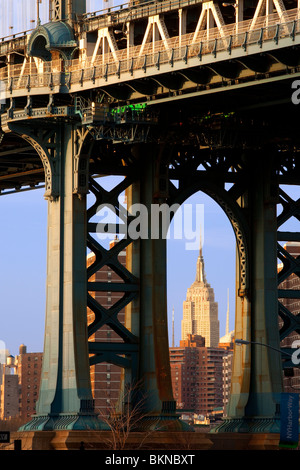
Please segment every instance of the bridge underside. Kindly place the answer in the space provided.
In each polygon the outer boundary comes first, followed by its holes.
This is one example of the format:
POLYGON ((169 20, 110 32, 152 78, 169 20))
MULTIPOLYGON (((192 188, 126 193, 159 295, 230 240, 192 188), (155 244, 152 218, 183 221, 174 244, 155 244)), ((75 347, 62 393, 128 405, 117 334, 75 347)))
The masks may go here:
MULTIPOLYGON (((173 95, 148 105, 147 109, 154 120, 146 123, 146 131, 136 122, 123 125, 124 132, 119 134, 107 132, 111 124, 104 125, 96 121, 87 126, 91 135, 95 136, 98 128, 105 134, 101 140, 93 138, 92 155, 89 162, 91 175, 104 174, 127 174, 127 168, 119 165, 104 164, 101 160, 101 147, 109 146, 111 153, 128 153, 128 148, 135 144, 131 139, 133 125, 137 134, 142 136, 141 140, 158 141, 179 146, 186 145, 204 154, 221 152, 225 155, 233 154, 239 155, 242 149, 258 149, 270 147, 286 152, 293 152, 297 155, 300 137, 297 131, 299 107, 292 103, 292 95, 296 93, 295 79, 292 75, 281 81, 272 83, 254 84, 249 87, 231 87, 225 86, 214 93, 204 94, 195 92, 191 98, 173 95)), ((8 132, 1 135, 0 190, 2 194, 42 186, 45 181, 43 164, 35 148, 15 133, 8 132)), ((279 175, 280 184, 298 184, 296 171, 287 172, 279 175)), ((47 115, 41 121, 45 127, 51 126, 54 118, 55 123, 65 119, 47 115)), ((21 123, 29 128, 38 128, 40 121, 26 120, 21 123)), ((223 175, 224 182, 230 183, 235 175, 223 175)), ((120 108, 126 106, 127 101, 116 101, 120 108)), ((79 121, 75 120, 75 125, 80 125, 79 121)))

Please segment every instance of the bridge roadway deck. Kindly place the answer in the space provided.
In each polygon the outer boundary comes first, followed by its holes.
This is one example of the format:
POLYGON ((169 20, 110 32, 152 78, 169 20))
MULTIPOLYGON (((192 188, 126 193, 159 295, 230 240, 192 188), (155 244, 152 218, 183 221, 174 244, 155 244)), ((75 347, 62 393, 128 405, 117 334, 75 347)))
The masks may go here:
MULTIPOLYGON (((257 91, 256 103, 260 96, 265 99, 263 86, 268 86, 268 99, 280 101, 281 97, 276 95, 281 85, 285 84, 285 101, 291 101, 291 82, 300 76, 299 59, 300 23, 298 9, 291 9, 280 16, 276 13, 256 18, 255 25, 253 19, 200 31, 186 34, 110 52, 68 61, 56 60, 40 63, 38 68, 34 60, 0 68, 1 97, 6 99, 6 105, 2 106, 1 125, 4 132, 9 130, 8 122, 55 118, 69 119, 80 121, 72 106, 72 99, 88 92, 93 96, 104 94, 115 105, 122 103, 142 103, 148 106, 185 99, 187 105, 197 96, 208 110, 215 95, 221 92, 223 101, 226 94, 230 107, 234 100, 242 105, 252 106, 250 89, 257 91), (245 93, 249 93, 248 103, 244 102, 245 93), (49 105, 52 96, 55 100, 49 105)), ((43 180, 43 167, 33 148, 8 132, 2 139, 0 158, 0 190, 16 190, 25 185, 41 184, 43 180)), ((97 13, 87 15, 78 26, 83 30, 99 28, 99 21, 110 22, 109 14, 102 15, 97 13)), ((154 3, 155 7, 165 8, 171 4, 175 11, 179 6, 201 4, 199 0, 176 0, 171 2, 154 3)), ((0 54, 11 47, 15 50, 24 47, 25 35, 11 41, 0 42, 0 54)), ((118 22, 126 21, 125 7, 118 12, 118 22)), ((135 9, 136 15, 147 15, 144 8, 151 8, 144 5, 135 9)))
MULTIPOLYGON (((298 10, 290 10, 280 22, 277 14, 261 17, 255 25, 255 29, 251 29, 251 20, 236 24, 225 25, 223 29, 212 28, 207 39, 207 30, 199 31, 197 35, 191 33, 178 37, 173 37, 166 41, 156 41, 154 48, 152 43, 146 44, 143 50, 141 45, 97 56, 94 62, 90 56, 83 60, 76 59, 66 62, 59 60, 45 63, 39 72, 33 64, 21 65, 11 65, 10 70, 6 67, 0 70, 0 79, 5 90, 2 96, 6 98, 67 93, 76 93, 97 88, 105 90, 109 93, 109 86, 125 84, 142 95, 154 96, 153 92, 140 93, 135 83, 151 78, 157 86, 162 86, 169 90, 180 90, 184 94, 186 89, 198 86, 223 86, 224 80, 236 80, 243 82, 259 78, 257 74, 265 69, 269 77, 273 74, 286 74, 288 66, 294 67, 293 72, 298 72, 296 59, 289 60, 289 56, 282 52, 289 48, 292 52, 300 43, 300 21, 298 17, 298 10), (180 74, 182 82, 179 88, 165 81, 165 75, 180 74), (263 61, 271 61, 269 69, 263 61), (264 54, 267 59, 262 58, 264 54)), ((128 96, 128 86, 126 100, 131 97, 135 100, 139 95, 128 96)))
MULTIPOLYGON (((96 31, 101 28, 123 24, 129 21, 135 21, 147 18, 152 15, 175 11, 182 8, 186 8, 192 6, 200 6, 204 0, 168 0, 158 1, 149 0, 151 1, 139 2, 140 1, 126 3, 94 12, 89 12, 79 18, 75 29, 80 33, 96 31)), ((25 51, 29 36, 35 29, 31 29, 17 33, 13 35, 0 38, 0 56, 17 51, 25 51)))

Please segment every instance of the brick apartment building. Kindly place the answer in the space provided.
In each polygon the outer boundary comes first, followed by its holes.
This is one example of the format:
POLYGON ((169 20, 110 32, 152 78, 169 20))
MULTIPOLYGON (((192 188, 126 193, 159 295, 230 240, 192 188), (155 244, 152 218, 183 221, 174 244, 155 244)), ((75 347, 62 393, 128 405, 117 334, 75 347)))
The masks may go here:
MULTIPOLYGON (((107 416, 119 398, 121 377, 122 369, 115 365, 104 362, 91 366, 91 381, 92 391, 95 403, 95 410, 102 416, 107 416)), ((111 307, 121 298, 122 294, 117 292, 93 292, 89 293, 107 310, 111 307)), ((119 337, 109 326, 105 325, 89 338, 89 341, 102 342, 100 341, 111 342, 121 341, 119 337)), ((90 282, 118 282, 122 281, 116 273, 108 266, 105 266, 89 279, 90 282)), ((121 264, 126 265, 126 251, 121 251, 118 258, 121 264)), ((89 325, 94 319, 94 313, 88 308, 87 319, 89 325)), ((124 325, 125 319, 125 309, 118 314, 119 321, 124 325)), ((88 256, 87 265, 90 266, 94 261, 96 256, 92 253, 88 256)), ((110 248, 119 241, 116 239, 110 243, 110 248)))
POLYGON ((221 348, 207 348, 205 345, 205 339, 199 335, 188 335, 188 340, 180 340, 180 346, 170 348, 170 359, 172 383, 174 398, 177 404, 177 409, 208 417, 217 409, 223 409, 223 357, 228 354, 229 350, 221 348))
POLYGON ((36 411, 36 403, 38 399, 39 393, 41 375, 43 355, 43 352, 33 353, 27 353, 26 348, 23 344, 20 348, 20 353, 17 357, 17 373, 19 378, 20 392, 20 408, 19 412, 22 420, 27 421, 36 411))
POLYGON ((13 417, 19 417, 19 389, 18 376, 13 370, 9 364, 2 364, 1 367, 0 390, 0 420, 4 420, 13 417))
POLYGON ((19 349, 19 355, 15 358, 9 355, 6 359, 6 363, 1 365, 0 390, 0 419, 20 418, 22 422, 27 422, 36 411, 36 404, 39 394, 40 382, 42 365, 43 353, 27 353, 26 346, 21 345, 19 349))

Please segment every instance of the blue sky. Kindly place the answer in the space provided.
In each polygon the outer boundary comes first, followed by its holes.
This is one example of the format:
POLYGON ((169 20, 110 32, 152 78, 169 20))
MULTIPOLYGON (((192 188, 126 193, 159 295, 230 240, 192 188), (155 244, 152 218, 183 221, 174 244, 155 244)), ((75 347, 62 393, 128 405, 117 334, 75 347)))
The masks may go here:
MULTIPOLYGON (((4 37, 13 34, 33 29, 37 24, 33 22, 37 19, 37 0, 0 0, 0 37, 4 37)), ((93 12, 126 3, 121 0, 110 0, 106 1, 102 0, 86 0, 87 10, 89 12, 93 12)), ((42 0, 42 3, 39 5, 40 17, 42 23, 47 23, 49 16, 49 0, 42 0)))

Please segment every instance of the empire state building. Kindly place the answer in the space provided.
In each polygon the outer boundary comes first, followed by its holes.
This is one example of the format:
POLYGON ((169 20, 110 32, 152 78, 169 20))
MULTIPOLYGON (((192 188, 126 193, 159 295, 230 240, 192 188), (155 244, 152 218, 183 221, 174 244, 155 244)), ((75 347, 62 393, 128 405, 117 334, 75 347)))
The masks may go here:
POLYGON ((183 318, 181 324, 182 340, 187 339, 187 335, 191 334, 196 335, 200 335, 205 338, 205 347, 218 347, 219 341, 219 330, 218 309, 218 305, 215 301, 213 288, 208 283, 206 279, 203 254, 202 253, 202 246, 200 242, 199 256, 197 260, 196 277, 195 281, 187 290, 186 300, 183 303, 183 318))

